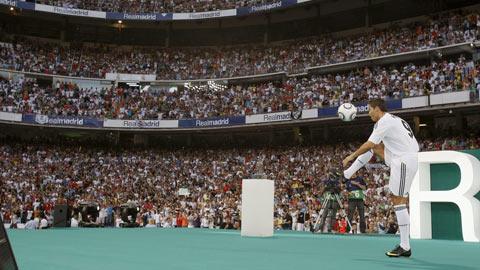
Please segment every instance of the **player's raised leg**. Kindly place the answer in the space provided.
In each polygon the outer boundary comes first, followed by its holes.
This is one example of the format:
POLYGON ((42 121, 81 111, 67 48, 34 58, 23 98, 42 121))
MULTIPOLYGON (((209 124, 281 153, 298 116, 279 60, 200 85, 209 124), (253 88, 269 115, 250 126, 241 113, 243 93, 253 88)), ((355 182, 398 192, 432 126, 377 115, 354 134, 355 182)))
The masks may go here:
POLYGON ((356 159, 349 168, 344 171, 344 177, 348 179, 350 179, 358 170, 364 166, 369 162, 373 155, 373 151, 371 150, 370 150, 359 156, 356 159))
POLYGON ((381 157, 383 160, 384 158, 384 148, 383 144, 378 144, 370 150, 363 154, 357 157, 357 158, 352 164, 349 168, 344 171, 344 177, 348 179, 350 179, 357 171, 368 163, 374 154, 381 157))

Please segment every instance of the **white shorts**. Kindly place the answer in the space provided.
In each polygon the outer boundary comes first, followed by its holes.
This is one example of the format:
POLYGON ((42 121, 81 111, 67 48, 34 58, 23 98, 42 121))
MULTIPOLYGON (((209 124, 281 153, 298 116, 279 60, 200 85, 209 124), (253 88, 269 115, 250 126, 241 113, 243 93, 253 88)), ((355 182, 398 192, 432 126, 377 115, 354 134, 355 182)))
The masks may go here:
POLYGON ((396 196, 407 197, 409 193, 410 188, 416 173, 418 169, 418 153, 411 153, 399 157, 395 157, 391 159, 390 170, 390 175, 389 188, 392 193, 396 196))

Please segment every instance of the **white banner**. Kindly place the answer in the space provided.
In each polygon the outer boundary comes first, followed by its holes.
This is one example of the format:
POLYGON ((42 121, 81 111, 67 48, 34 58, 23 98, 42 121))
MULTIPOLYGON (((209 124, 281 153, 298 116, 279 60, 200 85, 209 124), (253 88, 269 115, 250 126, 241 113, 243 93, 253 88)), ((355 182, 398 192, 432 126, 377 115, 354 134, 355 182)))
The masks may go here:
POLYGON ((1 112, 0 113, 0 120, 10 121, 17 122, 21 122, 22 120, 22 114, 15 113, 1 112))
POLYGON ((436 94, 430 95, 430 105, 434 105, 445 104, 454 103, 469 102, 470 100, 470 91, 463 91, 459 92, 452 92, 440 94, 436 94))
POLYGON ((204 12, 183 13, 173 13, 173 20, 187 20, 206 19, 224 17, 232 16, 236 16, 237 12, 236 13, 236 9, 231 9, 227 10, 223 10, 204 12))
POLYGON ((54 13, 67 15, 74 16, 90 17, 106 19, 106 12, 88 10, 67 8, 54 6, 39 4, 35 4, 35 9, 36 11, 40 11, 54 13))
POLYGON ((178 120, 117 120, 105 119, 104 122, 104 127, 126 128, 145 129, 168 128, 178 128, 178 120))
POLYGON ((305 119, 316 118, 318 117, 318 108, 314 109, 310 109, 304 110, 303 109, 301 119, 305 119))
POLYGON ((420 97, 416 97, 404 98, 402 100, 402 109, 411 108, 425 107, 428 106, 428 96, 418 96, 420 97))
POLYGON ((285 112, 272 113, 266 114, 262 114, 252 115, 246 116, 246 124, 259 123, 271 122, 284 121, 288 121, 292 119, 291 114, 291 112, 287 111, 285 112))
POLYGON ((115 73, 106 73, 105 78, 105 79, 115 81, 155 81, 156 79, 156 74, 135 74, 115 73))
POLYGON ((259 5, 257 5, 250 7, 250 13, 268 11, 273 9, 282 8, 283 3, 281 2, 283 1, 280 1, 276 2, 259 5))

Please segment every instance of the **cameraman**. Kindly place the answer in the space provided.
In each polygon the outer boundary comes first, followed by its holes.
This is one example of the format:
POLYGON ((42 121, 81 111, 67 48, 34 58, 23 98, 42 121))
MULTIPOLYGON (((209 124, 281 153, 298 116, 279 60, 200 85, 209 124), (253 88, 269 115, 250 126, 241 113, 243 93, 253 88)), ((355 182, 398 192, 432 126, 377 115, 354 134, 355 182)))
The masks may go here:
POLYGON ((335 170, 330 170, 328 177, 324 182, 324 187, 322 191, 322 198, 323 196, 322 202, 327 201, 322 214, 319 226, 319 231, 323 233, 323 229, 327 215, 329 212, 330 222, 328 228, 328 232, 332 232, 331 231, 334 227, 336 219, 336 214, 339 208, 337 200, 335 196, 340 194, 340 174, 335 170))
POLYGON ((365 234, 366 228, 365 218, 364 197, 364 191, 366 188, 366 184, 363 176, 358 172, 362 171, 360 170, 349 179, 345 179, 345 183, 348 194, 348 220, 352 221, 352 217, 356 209, 358 211, 360 218, 360 232, 365 234))

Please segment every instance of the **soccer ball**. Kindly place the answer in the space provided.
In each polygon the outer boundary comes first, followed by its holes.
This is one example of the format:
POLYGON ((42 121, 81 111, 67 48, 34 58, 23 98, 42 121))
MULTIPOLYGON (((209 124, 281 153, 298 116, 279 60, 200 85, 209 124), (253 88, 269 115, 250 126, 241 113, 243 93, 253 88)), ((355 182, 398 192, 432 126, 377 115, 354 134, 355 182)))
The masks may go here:
POLYGON ((355 119, 357 113, 357 109, 353 104, 349 103, 344 103, 340 105, 338 109, 338 117, 343 121, 349 122, 355 119))

